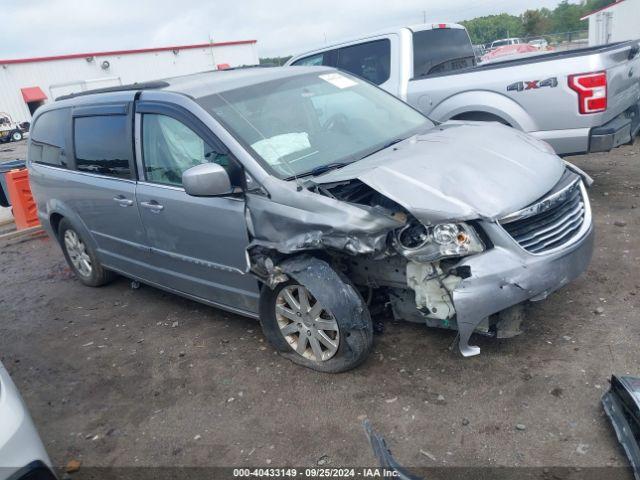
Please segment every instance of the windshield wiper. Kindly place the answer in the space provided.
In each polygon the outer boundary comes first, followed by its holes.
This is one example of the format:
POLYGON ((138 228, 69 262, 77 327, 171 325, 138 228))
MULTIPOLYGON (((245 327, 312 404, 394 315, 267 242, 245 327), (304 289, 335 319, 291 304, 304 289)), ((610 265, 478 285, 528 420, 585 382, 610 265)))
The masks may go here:
POLYGON ((360 157, 359 161, 381 151, 386 149, 406 139, 407 138, 397 138, 385 144, 381 147, 374 150, 361 157, 360 157))
POLYGON ((285 179, 286 180, 291 180, 295 178, 310 176, 315 176, 320 175, 329 171, 341 168, 347 165, 349 163, 341 162, 332 163, 318 166, 307 172, 302 173, 285 179))

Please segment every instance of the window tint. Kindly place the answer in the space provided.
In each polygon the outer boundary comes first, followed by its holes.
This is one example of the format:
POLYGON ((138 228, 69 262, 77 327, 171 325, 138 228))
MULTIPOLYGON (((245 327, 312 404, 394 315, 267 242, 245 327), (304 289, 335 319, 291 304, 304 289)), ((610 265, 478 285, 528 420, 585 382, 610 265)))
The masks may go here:
POLYGON ((414 77, 418 78, 433 74, 473 67, 475 60, 475 56, 472 45, 466 30, 455 28, 442 28, 415 32, 413 36, 414 58, 414 77))
POLYGON ((299 59, 291 65, 298 66, 318 66, 327 65, 324 63, 326 52, 299 59))
POLYGON ((67 167, 67 160, 64 149, 65 143, 65 133, 69 115, 69 109, 59 109, 46 112, 39 116, 36 123, 31 130, 31 147, 29 153, 30 161, 56 166, 67 167))
POLYGON ((368 80, 377 85, 384 83, 390 77, 390 40, 384 39, 342 48, 338 50, 338 55, 336 67, 347 71, 368 80))
POLYGON ((74 139, 76 163, 77 170, 122 178, 131 178, 130 162, 131 154, 131 134, 129 130, 128 116, 123 115, 106 115, 100 116, 75 117, 74 122, 74 139))
POLYGON ((227 154, 219 152, 208 144, 198 135, 181 122, 169 116, 158 114, 144 114, 143 119, 143 160, 146 179, 151 182, 178 186, 182 186, 182 173, 192 167, 203 163, 214 162, 224 166, 230 174, 230 161, 227 154))

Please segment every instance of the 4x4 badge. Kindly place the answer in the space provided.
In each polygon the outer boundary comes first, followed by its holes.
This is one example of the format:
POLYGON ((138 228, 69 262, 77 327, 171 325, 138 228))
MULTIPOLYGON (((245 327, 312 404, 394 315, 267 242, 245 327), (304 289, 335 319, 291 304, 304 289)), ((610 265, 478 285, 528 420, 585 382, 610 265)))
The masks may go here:
POLYGON ((513 83, 507 87, 507 91, 519 91, 539 89, 539 88, 546 87, 554 88, 558 86, 558 81, 556 77, 553 77, 543 80, 522 81, 513 83))

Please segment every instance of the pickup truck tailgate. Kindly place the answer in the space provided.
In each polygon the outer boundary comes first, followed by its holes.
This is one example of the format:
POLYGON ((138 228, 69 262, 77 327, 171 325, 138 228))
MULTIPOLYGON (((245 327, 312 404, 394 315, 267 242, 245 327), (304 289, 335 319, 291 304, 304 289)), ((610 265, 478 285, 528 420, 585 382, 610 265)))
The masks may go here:
POLYGON ((625 111, 631 105, 637 103, 640 99, 640 42, 626 44, 617 49, 605 53, 604 64, 607 65, 607 109, 603 119, 607 122, 625 111))

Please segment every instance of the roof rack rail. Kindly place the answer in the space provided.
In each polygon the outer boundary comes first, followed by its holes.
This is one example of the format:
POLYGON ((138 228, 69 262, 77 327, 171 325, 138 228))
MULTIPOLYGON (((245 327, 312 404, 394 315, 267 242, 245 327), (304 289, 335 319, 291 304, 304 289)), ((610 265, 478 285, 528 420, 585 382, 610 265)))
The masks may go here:
POLYGON ((103 93, 140 90, 167 88, 170 84, 165 81, 150 81, 148 82, 143 82, 104 88, 89 90, 65 95, 55 98, 56 101, 69 99, 87 95, 103 93))

